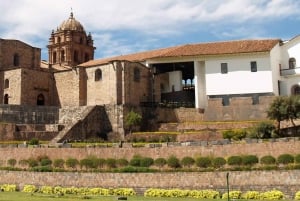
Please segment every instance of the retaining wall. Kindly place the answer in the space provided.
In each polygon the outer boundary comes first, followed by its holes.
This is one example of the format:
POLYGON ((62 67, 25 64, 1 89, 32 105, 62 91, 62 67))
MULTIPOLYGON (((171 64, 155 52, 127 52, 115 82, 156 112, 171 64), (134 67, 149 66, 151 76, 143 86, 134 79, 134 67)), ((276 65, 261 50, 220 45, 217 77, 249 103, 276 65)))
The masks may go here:
MULTIPOLYGON (((168 189, 172 188, 187 189, 210 189, 217 190, 221 192, 226 192, 226 176, 227 172, 186 172, 164 173, 52 173, 26 172, 0 171, 0 184, 16 184, 21 188, 26 184, 32 184, 38 186, 48 185, 53 186, 57 186, 100 187, 108 188, 127 187, 131 187, 141 192, 149 188, 159 188, 168 189)), ((255 190, 263 192, 275 189, 282 191, 287 195, 287 198, 293 198, 296 192, 300 190, 300 170, 294 170, 290 171, 238 171, 229 173, 229 182, 231 190, 240 190, 244 192, 251 190, 255 190)))

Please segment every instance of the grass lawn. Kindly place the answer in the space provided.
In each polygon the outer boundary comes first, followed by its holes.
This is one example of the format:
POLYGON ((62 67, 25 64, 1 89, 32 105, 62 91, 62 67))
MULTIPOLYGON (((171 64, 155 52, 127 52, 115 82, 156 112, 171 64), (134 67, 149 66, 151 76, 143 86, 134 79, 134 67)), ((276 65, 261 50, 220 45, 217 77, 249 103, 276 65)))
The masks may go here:
MULTIPOLYGON (((59 201, 80 201, 84 200, 101 201, 115 201, 117 200, 117 196, 91 196, 85 197, 82 195, 79 196, 69 195, 59 197, 55 195, 48 195, 36 193, 33 194, 20 192, 0 192, 0 201, 54 201, 52 200, 59 201)), ((191 198, 152 198, 140 196, 131 196, 126 198, 129 201, 183 201, 199 201, 199 199, 191 198)), ((213 201, 217 201, 216 199, 213 201)), ((211 200, 207 200, 205 201, 209 201, 211 200)))

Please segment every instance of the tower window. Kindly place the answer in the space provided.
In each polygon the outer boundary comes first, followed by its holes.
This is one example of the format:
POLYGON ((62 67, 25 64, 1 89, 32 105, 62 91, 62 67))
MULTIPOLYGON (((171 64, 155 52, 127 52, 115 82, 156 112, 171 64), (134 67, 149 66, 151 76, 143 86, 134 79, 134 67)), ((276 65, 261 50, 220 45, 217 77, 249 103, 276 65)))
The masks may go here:
POLYGON ((6 94, 4 96, 4 104, 8 104, 9 102, 9 96, 10 95, 6 94))
POLYGON ((53 52, 53 63, 56 63, 57 59, 57 55, 56 52, 53 52))
POLYGON ((102 80, 102 73, 101 69, 97 69, 95 72, 95 81, 99 81, 102 80))
POLYGON ((39 94, 37 97, 37 105, 45 105, 45 99, 43 94, 39 94))
POLYGON ((65 51, 63 49, 61 52, 61 61, 64 62, 65 60, 65 51))
POLYGON ((19 66, 19 56, 16 52, 16 54, 14 54, 13 61, 13 65, 15 66, 19 66))
POLYGON ((74 62, 78 62, 79 58, 78 60, 78 51, 75 50, 74 53, 74 62))

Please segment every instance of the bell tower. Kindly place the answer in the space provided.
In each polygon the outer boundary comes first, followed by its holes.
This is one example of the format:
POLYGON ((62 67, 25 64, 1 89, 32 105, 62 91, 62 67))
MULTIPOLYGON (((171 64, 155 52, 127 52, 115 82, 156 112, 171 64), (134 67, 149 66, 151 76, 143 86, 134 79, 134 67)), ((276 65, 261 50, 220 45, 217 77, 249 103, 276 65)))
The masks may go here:
POLYGON ((94 52, 95 48, 93 45, 93 41, 91 33, 86 34, 85 30, 81 23, 74 18, 73 12, 71 12, 70 16, 67 20, 63 21, 56 31, 53 30, 49 39, 49 42, 47 46, 48 50, 49 60, 49 64, 70 67, 76 66, 77 65, 88 61, 94 59, 94 52))

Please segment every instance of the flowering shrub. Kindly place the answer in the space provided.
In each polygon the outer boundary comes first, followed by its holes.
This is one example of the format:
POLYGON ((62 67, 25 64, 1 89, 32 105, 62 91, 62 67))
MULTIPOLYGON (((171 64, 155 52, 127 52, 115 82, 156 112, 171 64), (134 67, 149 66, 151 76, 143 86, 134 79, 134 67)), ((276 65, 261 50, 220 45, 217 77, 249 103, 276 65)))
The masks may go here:
POLYGON ((37 191, 38 190, 36 186, 32 185, 24 185, 22 192, 31 193, 33 193, 37 191))
POLYGON ((271 190, 273 191, 268 191, 260 194, 260 199, 263 200, 278 200, 283 199, 284 195, 281 191, 275 190, 271 190))
POLYGON ((164 189, 159 189, 151 188, 147 190, 146 190, 144 194, 145 197, 183 197, 181 198, 187 197, 203 199, 213 199, 218 198, 220 197, 219 192, 211 190, 188 190, 172 189, 168 190, 164 189))
MULTIPOLYGON (((241 191, 230 191, 229 194, 229 198, 232 199, 240 199, 242 194, 241 191)), ((228 193, 224 193, 222 196, 222 199, 228 199, 228 193)))
POLYGON ((0 186, 1 191, 8 192, 13 192, 17 190, 17 189, 16 185, 12 184, 4 184, 0 186))
POLYGON ((257 191, 248 191, 242 195, 242 198, 245 199, 253 199, 258 200, 260 197, 260 193, 257 191))
POLYGON ((300 200, 300 191, 296 192, 295 196, 295 200, 300 200))

